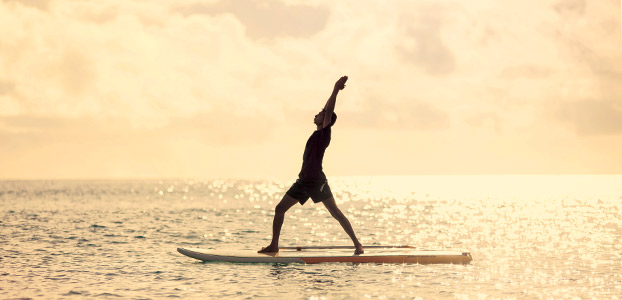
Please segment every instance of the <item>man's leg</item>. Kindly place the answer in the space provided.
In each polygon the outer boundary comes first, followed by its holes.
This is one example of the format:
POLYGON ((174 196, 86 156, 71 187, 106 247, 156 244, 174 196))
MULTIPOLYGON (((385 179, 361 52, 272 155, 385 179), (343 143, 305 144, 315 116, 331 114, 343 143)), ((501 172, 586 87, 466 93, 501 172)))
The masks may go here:
POLYGON ((356 249, 354 254, 363 254, 364 252, 363 248, 361 244, 358 240, 349 221, 346 217, 340 210, 337 206, 333 197, 330 198, 321 202, 325 205, 325 206, 333 217, 338 220, 341 225, 346 232, 352 240, 356 249))
POLYGON ((278 244, 282 225, 284 220, 284 216, 286 212, 293 206, 298 203, 298 200, 286 194, 284 196, 275 209, 275 213, 273 221, 273 232, 272 241, 269 246, 259 251, 259 253, 272 252, 278 252, 279 249, 278 244))

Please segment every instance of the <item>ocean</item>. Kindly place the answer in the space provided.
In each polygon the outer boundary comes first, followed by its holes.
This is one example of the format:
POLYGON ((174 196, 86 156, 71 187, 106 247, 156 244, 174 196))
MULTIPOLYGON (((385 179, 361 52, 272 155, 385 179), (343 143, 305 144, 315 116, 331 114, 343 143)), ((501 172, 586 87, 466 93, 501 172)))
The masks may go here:
MULTIPOLYGON (((365 264, 257 264, 205 263, 178 254, 176 247, 197 247, 211 249, 259 249, 269 243, 275 206, 293 181, 264 180, 188 180, 0 181, 0 299, 154 299, 171 298, 196 299, 622 299, 622 175, 501 175, 497 176, 446 176, 338 177, 328 179, 339 206, 350 220, 357 235, 364 245, 410 245, 425 249, 467 250, 471 252, 474 261, 467 265, 365 264)), ((351 245, 348 236, 322 205, 309 201, 304 206, 296 205, 286 214, 280 246, 327 245, 351 245)))

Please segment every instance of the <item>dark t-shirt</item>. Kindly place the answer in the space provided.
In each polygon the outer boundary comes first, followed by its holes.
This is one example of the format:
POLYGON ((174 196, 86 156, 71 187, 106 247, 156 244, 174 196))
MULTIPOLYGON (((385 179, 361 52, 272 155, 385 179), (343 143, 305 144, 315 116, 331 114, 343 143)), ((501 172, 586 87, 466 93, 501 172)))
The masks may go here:
POLYGON ((306 144, 303 156, 303 162, 301 171, 299 174, 299 179, 304 180, 325 180, 326 177, 322 170, 322 163, 324 154, 326 149, 330 143, 331 137, 331 125, 316 131, 311 135, 306 144))

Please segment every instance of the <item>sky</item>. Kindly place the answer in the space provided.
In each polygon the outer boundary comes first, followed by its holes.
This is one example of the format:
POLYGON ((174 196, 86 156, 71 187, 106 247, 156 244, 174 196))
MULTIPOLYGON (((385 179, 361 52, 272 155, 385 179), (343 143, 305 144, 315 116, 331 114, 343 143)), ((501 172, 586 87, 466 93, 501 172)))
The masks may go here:
POLYGON ((120 0, 95 1, 75 0, 4 0, 0 2, 0 179, 202 178, 295 179, 299 171, 306 140, 315 129, 312 118, 323 107, 338 77, 349 75, 347 86, 338 96, 335 112, 339 115, 323 162, 326 176, 478 174, 622 174, 622 40, 619 1, 555 0, 473 0, 393 0, 212 0, 208 1, 120 0))

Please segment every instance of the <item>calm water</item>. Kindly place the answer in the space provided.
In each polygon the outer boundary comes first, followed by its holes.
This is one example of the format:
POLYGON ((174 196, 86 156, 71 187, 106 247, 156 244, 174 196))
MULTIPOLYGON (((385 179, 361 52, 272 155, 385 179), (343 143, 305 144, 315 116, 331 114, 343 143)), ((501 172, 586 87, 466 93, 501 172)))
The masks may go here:
MULTIPOLYGON (((350 219, 363 244, 408 244, 424 248, 470 250, 474 259, 470 265, 356 265, 350 264, 291 265, 203 263, 176 253, 177 246, 212 248, 257 249, 269 243, 273 208, 292 182, 262 181, 201 181, 179 180, 151 181, 0 181, 0 298, 133 299, 183 298, 284 299, 622 299, 622 176, 453 176, 328 178, 341 208, 350 219)), ((292 208, 285 217, 281 245, 350 245, 347 236, 321 205, 308 204, 292 208)))

